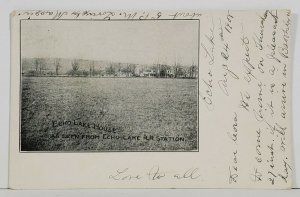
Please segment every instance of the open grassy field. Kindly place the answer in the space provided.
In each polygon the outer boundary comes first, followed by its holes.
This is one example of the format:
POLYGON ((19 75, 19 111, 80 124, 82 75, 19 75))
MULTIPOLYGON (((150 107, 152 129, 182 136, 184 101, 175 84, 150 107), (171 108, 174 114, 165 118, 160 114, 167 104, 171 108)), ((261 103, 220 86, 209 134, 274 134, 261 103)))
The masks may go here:
POLYGON ((22 77, 21 120, 21 151, 188 151, 197 150, 197 134, 198 130, 197 111, 197 79, 167 79, 145 78, 99 78, 67 77, 22 77))

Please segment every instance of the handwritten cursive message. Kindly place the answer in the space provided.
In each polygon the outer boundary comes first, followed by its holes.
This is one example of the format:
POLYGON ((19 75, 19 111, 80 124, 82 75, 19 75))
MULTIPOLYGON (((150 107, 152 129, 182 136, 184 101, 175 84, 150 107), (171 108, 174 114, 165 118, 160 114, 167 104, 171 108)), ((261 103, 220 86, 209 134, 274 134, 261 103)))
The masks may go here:
POLYGON ((227 11, 220 15, 213 13, 207 18, 201 34, 201 46, 202 70, 200 84, 200 101, 209 110, 202 115, 212 114, 210 120, 218 122, 218 126, 212 126, 215 136, 225 136, 217 138, 223 143, 217 145, 226 152, 224 171, 226 168, 228 177, 223 179, 230 185, 242 185, 247 178, 254 186, 263 185, 273 187, 285 185, 291 185, 292 164, 290 148, 290 137, 291 133, 290 118, 290 68, 289 64, 290 50, 289 44, 290 40, 291 12, 287 10, 265 10, 249 16, 240 12, 227 11), (215 73, 212 76, 206 73, 215 73))

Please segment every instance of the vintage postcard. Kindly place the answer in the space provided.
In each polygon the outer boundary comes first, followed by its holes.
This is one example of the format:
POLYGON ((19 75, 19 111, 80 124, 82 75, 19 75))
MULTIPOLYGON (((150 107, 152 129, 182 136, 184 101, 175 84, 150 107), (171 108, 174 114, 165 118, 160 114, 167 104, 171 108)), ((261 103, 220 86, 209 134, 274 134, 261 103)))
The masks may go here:
POLYGON ((10 166, 9 179, 10 187, 15 189, 68 188, 264 188, 287 189, 292 187, 291 100, 291 55, 291 10, 213 11, 56 11, 32 11, 14 11, 11 15, 11 113, 10 166))

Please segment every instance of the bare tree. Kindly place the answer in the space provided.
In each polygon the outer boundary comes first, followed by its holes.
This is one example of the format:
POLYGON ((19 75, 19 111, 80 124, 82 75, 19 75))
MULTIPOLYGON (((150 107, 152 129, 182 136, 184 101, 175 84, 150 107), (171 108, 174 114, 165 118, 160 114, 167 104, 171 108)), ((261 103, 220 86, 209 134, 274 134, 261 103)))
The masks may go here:
POLYGON ((79 64, 78 60, 73 60, 71 65, 72 67, 72 76, 78 73, 79 68, 79 64))
POLYGON ((39 60, 40 59, 36 58, 34 59, 35 73, 37 75, 38 75, 39 67, 39 60))
POLYGON ((35 70, 36 74, 38 75, 42 75, 43 71, 46 69, 46 65, 44 60, 41 58, 35 58, 34 62, 35 70))
POLYGON ((182 74, 182 71, 180 63, 177 62, 177 59, 174 64, 174 77, 177 78, 182 74))
POLYGON ((194 62, 194 60, 192 64, 189 68, 189 77, 192 78, 196 78, 197 76, 197 66, 194 62))
POLYGON ((89 70, 90 77, 91 77, 95 75, 95 65, 94 67, 95 63, 93 60, 90 64, 90 72, 89 70))
POLYGON ((54 60, 54 63, 55 67, 56 75, 59 75, 59 71, 61 67, 60 60, 61 59, 57 58, 54 60))
POLYGON ((116 73, 116 71, 113 65, 113 63, 111 63, 110 62, 109 67, 106 68, 106 74, 110 76, 114 76, 116 73))
POLYGON ((135 75, 136 65, 135 64, 129 64, 128 66, 129 74, 130 72, 133 77, 135 75))

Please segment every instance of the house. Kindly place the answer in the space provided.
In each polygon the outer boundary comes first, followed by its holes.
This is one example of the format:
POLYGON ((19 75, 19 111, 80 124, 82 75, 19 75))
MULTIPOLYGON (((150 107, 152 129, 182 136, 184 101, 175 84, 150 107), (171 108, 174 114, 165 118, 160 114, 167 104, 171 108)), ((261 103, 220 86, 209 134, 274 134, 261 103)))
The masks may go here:
POLYGON ((166 77, 169 78, 174 78, 174 70, 170 68, 169 67, 166 71, 166 77))
POLYGON ((142 77, 155 77, 156 75, 156 71, 152 69, 147 69, 147 70, 142 72, 140 75, 142 77))

